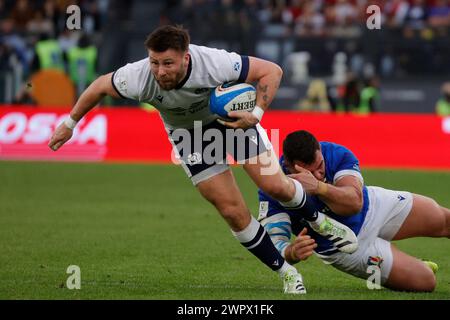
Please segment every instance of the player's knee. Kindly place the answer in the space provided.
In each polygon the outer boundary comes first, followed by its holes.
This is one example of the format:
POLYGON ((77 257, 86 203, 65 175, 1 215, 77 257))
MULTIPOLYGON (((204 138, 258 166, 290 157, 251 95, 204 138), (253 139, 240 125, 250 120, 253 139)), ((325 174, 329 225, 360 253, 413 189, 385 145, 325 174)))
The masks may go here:
POLYGON ((436 286, 436 279, 435 275, 431 272, 430 272, 423 278, 422 282, 418 291, 430 292, 434 291, 434 290, 436 286))
POLYGON ((425 267, 410 283, 412 286, 411 291, 422 292, 433 292, 436 286, 436 278, 434 273, 427 267, 425 267))
POLYGON ((443 236, 450 238, 450 210, 444 207, 440 207, 444 217, 444 225, 443 236))
POLYGON ((441 207, 434 199, 426 197, 427 210, 430 214, 430 223, 434 226, 430 229, 434 230, 433 236, 440 237, 450 237, 450 212, 448 209, 441 207))

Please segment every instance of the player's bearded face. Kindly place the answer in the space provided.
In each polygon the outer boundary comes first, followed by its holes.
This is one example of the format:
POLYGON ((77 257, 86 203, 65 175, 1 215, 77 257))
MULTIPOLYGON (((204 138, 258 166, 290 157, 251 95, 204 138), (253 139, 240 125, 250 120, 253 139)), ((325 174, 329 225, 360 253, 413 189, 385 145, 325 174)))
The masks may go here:
POLYGON ((175 88, 183 79, 186 75, 189 61, 189 54, 184 52, 180 52, 170 49, 163 52, 156 52, 149 49, 149 54, 151 70, 156 80, 160 87, 164 90, 171 90, 175 88))

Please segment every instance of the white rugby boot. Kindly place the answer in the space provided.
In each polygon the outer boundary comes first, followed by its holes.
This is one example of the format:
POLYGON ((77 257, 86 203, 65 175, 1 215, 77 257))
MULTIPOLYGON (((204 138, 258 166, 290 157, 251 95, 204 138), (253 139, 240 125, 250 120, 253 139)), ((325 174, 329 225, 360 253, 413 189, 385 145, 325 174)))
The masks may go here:
POLYGON ((292 267, 283 275, 284 291, 284 293, 289 294, 306 294, 306 289, 303 283, 303 280, 301 274, 293 267, 292 267))
POLYGON ((331 241, 337 249, 341 252, 350 254, 356 251, 358 247, 358 242, 357 237, 353 231, 347 226, 341 223, 330 217, 323 214, 323 218, 324 217, 320 223, 316 222, 316 221, 308 223, 315 232, 331 241))

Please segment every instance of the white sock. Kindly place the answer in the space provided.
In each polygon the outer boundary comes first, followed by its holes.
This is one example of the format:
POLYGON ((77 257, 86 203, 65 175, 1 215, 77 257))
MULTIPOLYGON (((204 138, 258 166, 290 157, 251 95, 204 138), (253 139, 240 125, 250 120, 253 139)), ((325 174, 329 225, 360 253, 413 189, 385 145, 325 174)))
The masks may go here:
POLYGON ((295 189, 295 193, 293 198, 289 201, 285 202, 280 202, 283 206, 289 208, 293 208, 302 207, 304 204, 306 200, 306 194, 301 184, 301 183, 296 180, 289 177, 288 178, 293 181, 295 189))
POLYGON ((233 235, 242 243, 246 243, 254 239, 260 227, 260 224, 253 216, 248 226, 244 229, 240 231, 236 232, 232 230, 231 230, 233 235))

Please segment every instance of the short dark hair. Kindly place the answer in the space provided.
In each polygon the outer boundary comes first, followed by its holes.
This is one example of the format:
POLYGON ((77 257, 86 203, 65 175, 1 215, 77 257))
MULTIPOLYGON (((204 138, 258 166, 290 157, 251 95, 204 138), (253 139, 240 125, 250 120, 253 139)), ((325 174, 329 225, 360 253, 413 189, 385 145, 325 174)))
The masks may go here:
POLYGON ((307 165, 312 164, 315 160, 316 151, 320 149, 320 145, 317 139, 309 131, 301 130, 290 133, 285 139, 283 143, 283 150, 284 158, 289 162, 299 161, 307 165))
POLYGON ((190 41, 190 37, 188 31, 179 25, 174 26, 170 25, 166 25, 157 28, 151 33, 148 36, 144 43, 146 48, 152 50, 156 52, 163 52, 170 49, 183 52, 187 51, 190 41))

